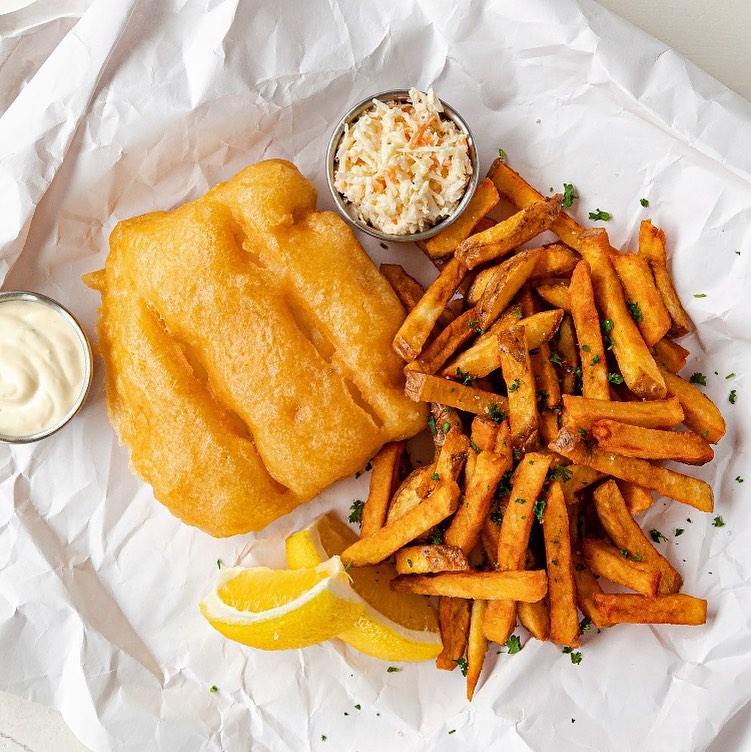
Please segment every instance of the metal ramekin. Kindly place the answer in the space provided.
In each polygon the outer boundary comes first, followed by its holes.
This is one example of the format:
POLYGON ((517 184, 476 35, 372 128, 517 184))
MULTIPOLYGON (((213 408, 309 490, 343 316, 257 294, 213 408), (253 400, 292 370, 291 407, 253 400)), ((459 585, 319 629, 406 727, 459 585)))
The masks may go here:
POLYGON ((0 293, 0 304, 10 300, 20 300, 41 303, 53 309, 63 316, 71 325, 77 334, 82 346, 84 355, 84 382, 79 396, 67 414, 58 422, 40 432, 22 436, 8 436, 0 433, 0 443, 17 444, 31 443, 47 437, 55 433, 71 420, 83 406, 89 394, 93 377, 93 356, 90 342, 83 328, 78 321, 66 308, 56 301, 42 294, 26 291, 9 291, 0 293))
POLYGON ((452 214, 428 229, 416 234, 399 236, 381 232, 358 218, 353 206, 334 187, 334 176, 336 169, 336 152, 346 126, 356 120, 358 116, 371 107, 374 99, 386 102, 395 101, 405 101, 409 99, 409 90, 390 90, 378 93, 363 100, 350 109, 337 124, 330 138, 326 155, 326 170, 328 186, 338 209, 353 225, 372 236, 386 242, 415 242, 425 240, 437 234, 454 222, 464 210, 471 199, 480 180, 479 162, 475 141, 467 122, 449 105, 441 99, 444 110, 443 115, 453 121, 462 132, 468 136, 469 155, 473 171, 462 199, 452 214))

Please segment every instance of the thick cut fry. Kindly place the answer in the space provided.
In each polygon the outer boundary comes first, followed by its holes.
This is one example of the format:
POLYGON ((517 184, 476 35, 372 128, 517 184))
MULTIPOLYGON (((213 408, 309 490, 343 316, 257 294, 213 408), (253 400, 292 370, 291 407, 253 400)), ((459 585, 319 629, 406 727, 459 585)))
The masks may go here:
POLYGON ((437 483, 456 481, 467 458, 467 454, 470 448, 469 441, 459 428, 451 428, 448 433, 437 457, 435 465, 435 472, 438 476, 437 483))
POLYGON ((611 420, 597 420, 592 427, 592 434, 603 450, 617 453, 623 456, 657 460, 673 460, 692 465, 702 465, 712 460, 714 456, 712 448, 703 438, 691 432, 677 432, 638 427, 611 420))
POLYGON ((654 278, 647 262, 644 258, 632 253, 613 253, 611 258, 626 295, 627 304, 647 345, 651 347, 666 335, 671 327, 671 317, 655 284, 654 278))
POLYGON ((436 668, 451 671, 455 669, 465 652, 470 622, 471 601, 463 598, 441 597, 438 602, 438 620, 443 648, 436 660, 436 668))
POLYGON ((486 609, 486 600, 474 600, 472 606, 467 648, 467 698, 470 702, 473 697, 484 663, 487 652, 488 642, 484 635, 483 630, 484 617, 486 609))
POLYGON ((419 504, 434 491, 437 481, 432 478, 435 470, 435 464, 415 469, 401 484, 394 494, 389 506, 387 514, 387 523, 390 524, 401 517, 419 504))
POLYGON ((508 393, 508 409, 513 445, 523 451, 527 451, 539 447, 539 429, 535 385, 524 327, 518 327, 513 329, 500 332, 498 336, 499 349, 501 354, 501 366, 508 393))
POLYGON ((568 513, 560 482, 556 480, 551 483, 542 519, 549 581, 550 639, 558 644, 574 647, 579 645, 579 633, 578 616, 569 527, 568 513))
POLYGON ((495 421, 481 416, 477 416, 472 420, 471 435, 471 441, 477 447, 479 451, 493 451, 499 438, 499 433, 504 423, 495 421))
POLYGON ((414 401, 435 402, 478 415, 494 417, 498 415, 502 416, 508 413, 508 400, 502 396, 472 387, 466 386, 442 377, 433 376, 415 371, 406 371, 406 377, 405 394, 414 401))
MULTIPOLYGON (((517 570, 523 568, 534 515, 534 504, 542 490, 552 457, 538 453, 530 453, 525 456, 516 473, 506 509, 504 513, 499 536, 496 563, 500 571, 517 570)), ((505 641, 513 629, 515 618, 515 604, 511 601, 489 604, 486 614, 484 631, 487 638, 501 644, 505 641)))
POLYGON ((637 485, 619 480, 616 483, 624 499, 627 509, 633 517, 649 509, 654 504, 654 497, 650 491, 637 485))
POLYGON ((680 301, 667 268, 667 259, 665 235, 661 229, 654 226, 649 218, 641 222, 639 236, 639 245, 638 252, 649 264, 654 275, 656 286, 669 313, 672 323, 670 334, 674 337, 679 337, 688 333, 691 328, 690 320, 680 301))
POLYGON ((716 444, 725 434, 726 426, 725 421, 716 405, 697 388, 677 375, 671 373, 665 369, 661 369, 669 395, 679 400, 684 412, 683 424, 712 444, 716 444))
POLYGON ((445 328, 436 337, 417 359, 406 365, 406 370, 414 370, 429 374, 435 374, 456 351, 460 347, 470 339, 476 336, 481 331, 477 310, 473 308, 460 315, 445 328))
POLYGON ((451 259, 442 270, 438 277, 426 291, 424 296, 408 314, 394 338, 393 345, 397 353, 407 361, 414 361, 422 350, 435 324, 454 294, 467 273, 467 267, 459 260, 451 259))
POLYGON ((483 377, 501 367, 501 357, 496 335, 501 331, 520 326, 524 328, 529 349, 537 348, 548 341, 556 332, 563 317, 563 310, 549 310, 521 319, 515 316, 503 317, 496 322, 487 333, 480 337, 476 343, 455 358, 443 371, 444 375, 456 375, 456 369, 474 376, 483 377))
POLYGON ((396 520, 387 524, 368 538, 359 540, 350 546, 340 555, 343 563, 358 566, 379 563, 454 513, 458 505, 460 490, 456 482, 449 482, 438 487, 428 498, 396 520))
POLYGON ((494 208, 499 201, 499 195, 492 181, 486 178, 479 183, 472 198, 463 213, 446 229, 426 241, 418 244, 430 258, 443 258, 452 254, 460 243, 470 236, 480 220, 494 208))
POLYGON ((498 514, 492 520, 489 516, 484 522, 480 534, 480 540, 482 548, 489 563, 494 567, 497 563, 497 555, 500 532, 500 521, 494 521, 505 509, 504 505, 499 506, 498 514))
POLYGON ((620 552, 608 542, 601 539, 589 538, 584 538, 582 542, 583 553, 587 564, 593 573, 613 582, 645 595, 657 595, 661 574, 659 570, 640 561, 635 561, 627 551, 620 552))
MULTIPOLYGON (((488 176, 494 183, 500 196, 507 200, 518 209, 523 209, 541 200, 543 196, 525 181, 501 159, 496 159, 491 167, 488 176)), ((579 237, 584 229, 562 210, 550 228, 565 244, 579 251, 579 237)))
POLYGON ((653 351, 657 362, 672 373, 676 373, 685 367, 690 352, 677 343, 667 338, 664 338, 654 344, 653 351))
POLYGON ((585 444, 578 434, 563 426, 555 442, 549 445, 550 449, 559 453, 576 463, 586 465, 603 473, 644 487, 705 512, 711 512, 713 508, 713 496, 711 487, 703 481, 676 472, 641 459, 624 457, 613 453, 606 452, 595 446, 585 444))
POLYGON ((570 289, 570 285, 566 280, 552 281, 548 280, 533 285, 537 294, 550 305, 567 312, 571 312, 570 289))
POLYGON ((505 421, 500 427, 496 441, 491 450, 482 451, 478 454, 473 472, 465 484, 464 497, 451 523, 444 536, 445 543, 451 546, 458 546, 467 556, 477 543, 483 523, 489 512, 494 493, 504 473, 512 467, 512 450, 508 425, 505 421))
POLYGON ((543 198, 517 213, 508 219, 482 232, 471 236, 460 244, 455 252, 455 258, 471 269, 479 265, 501 257, 550 228, 560 212, 562 196, 557 195, 549 198, 543 198))
POLYGON ((465 555, 459 548, 449 545, 429 544, 425 545, 408 546, 398 551, 395 558, 395 566, 398 574, 421 574, 451 571, 466 571, 470 568, 465 555))
POLYGON ((393 442, 385 445, 375 456, 372 461, 372 470, 368 497, 362 511, 361 537, 367 537, 382 527, 385 523, 390 502, 398 480, 398 471, 404 447, 404 442, 393 442))
POLYGON ((588 230, 581 237, 581 252, 590 265, 593 285, 598 307, 608 323, 610 341, 621 373, 629 389, 638 396, 647 399, 658 399, 665 396, 665 385, 657 366, 628 309, 621 285, 610 257, 610 246, 606 230, 588 230))
POLYGON ((521 623, 530 633, 535 638, 541 641, 545 641, 549 639, 550 635, 550 619, 547 599, 542 599, 535 603, 526 603, 520 602, 517 604, 518 618, 521 623))
POLYGON ((675 427, 684 420, 684 411, 679 400, 672 398, 662 400, 646 401, 615 402, 608 399, 597 400, 571 395, 563 395, 564 423, 569 426, 590 430, 595 422, 602 420, 613 420, 621 423, 655 429, 667 429, 675 427))
POLYGON ((437 403, 431 403, 431 413, 435 426, 435 431, 433 435, 433 439, 436 449, 436 457, 437 457, 450 431, 454 429, 460 433, 463 431, 461 420, 456 410, 448 406, 437 403))
MULTIPOLYGON (((394 290, 402 305, 407 313, 413 310, 425 294, 423 286, 404 270, 403 266, 396 264, 381 264, 379 268, 381 273, 387 280, 394 290)), ((438 325, 446 327, 455 317, 448 308, 441 313, 438 319, 438 325)))
POLYGON ((576 500, 575 494, 590 485, 601 479, 603 474, 585 465, 573 464, 566 467, 564 475, 569 478, 564 480, 562 485, 564 496, 568 504, 574 504, 576 500))
POLYGON ((600 629, 613 625, 595 603, 595 596, 604 593, 594 575, 585 564, 583 556, 577 553, 574 557, 574 577, 576 585, 577 601, 580 610, 592 623, 596 627, 600 629))
POLYGON ((658 592, 665 594, 677 592, 682 584, 682 578, 672 565, 657 551, 628 511, 616 484, 612 480, 604 483, 595 490, 594 497, 597 514, 605 531, 618 549, 626 551, 630 559, 641 562, 658 570, 661 575, 658 592))
POLYGON ((582 374, 582 394, 586 398, 609 400, 610 392, 607 363, 601 333, 600 322, 595 302, 589 264, 582 260, 573 271, 569 292, 572 317, 577 335, 582 374))
POLYGON ((394 591, 422 594, 497 601, 502 600, 536 602, 546 595, 548 586, 547 576, 544 570, 531 571, 454 572, 431 575, 400 575, 391 581, 391 586, 394 591))
POLYGON ((578 366, 578 348, 576 344, 576 338, 574 324, 570 315, 564 315, 559 328, 557 342, 557 355, 562 364, 561 391, 565 394, 571 394, 575 391, 576 383, 576 370, 578 366))
MULTIPOLYGON (((552 243, 529 250, 536 259, 535 267, 529 277, 530 281, 570 274, 579 259, 577 255, 567 247, 561 244, 552 243)), ((470 305, 475 305, 482 295, 488 283, 500 265, 481 270, 475 277, 467 294, 467 300, 470 305)))
POLYGON ((706 623, 707 601, 684 594, 663 595, 654 597, 631 594, 597 594, 594 599, 597 605, 612 623, 666 624, 687 625, 701 625, 706 623))

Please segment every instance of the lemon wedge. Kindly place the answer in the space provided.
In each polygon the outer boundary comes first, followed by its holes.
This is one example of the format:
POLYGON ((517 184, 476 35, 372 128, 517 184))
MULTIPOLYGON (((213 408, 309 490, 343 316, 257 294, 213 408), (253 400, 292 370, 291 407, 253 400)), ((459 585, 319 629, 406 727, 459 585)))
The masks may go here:
POLYGON ((263 567, 248 568, 238 567, 221 569, 215 588, 200 605, 201 612, 211 625, 226 637, 252 647, 268 650, 280 650, 300 648, 325 641, 353 627, 365 609, 362 600, 352 589, 349 577, 338 557, 333 557, 315 566, 290 570, 276 570, 263 567))
MULTIPOLYGON (((352 579, 352 588, 361 597, 364 609, 355 625, 337 636, 359 651, 383 660, 413 662, 433 659, 441 652, 442 645, 435 613, 427 599, 410 593, 397 593, 390 589, 390 580, 397 576, 393 566, 383 563, 376 566, 350 568, 348 572, 352 579)), ((287 564, 294 570, 313 567, 336 556, 358 539, 356 534, 345 524, 333 516, 323 515, 306 527, 286 539, 287 564)))

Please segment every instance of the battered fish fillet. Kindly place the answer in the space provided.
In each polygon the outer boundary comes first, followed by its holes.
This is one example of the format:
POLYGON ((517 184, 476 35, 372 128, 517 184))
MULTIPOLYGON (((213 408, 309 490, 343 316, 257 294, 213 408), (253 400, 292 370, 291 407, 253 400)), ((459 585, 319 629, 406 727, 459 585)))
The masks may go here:
POLYGON ((84 279, 103 296, 98 331, 107 374, 107 399, 110 418, 122 442, 130 448, 132 466, 154 489, 155 496, 179 518, 218 537, 259 529, 314 496, 331 483, 359 470, 385 442, 411 437, 425 425, 425 409, 404 397, 402 367, 390 344, 405 315, 399 301, 343 221, 332 212, 316 212, 316 190, 289 161, 271 160, 250 166, 198 200, 169 212, 157 212, 121 222, 113 230, 106 267, 84 279))

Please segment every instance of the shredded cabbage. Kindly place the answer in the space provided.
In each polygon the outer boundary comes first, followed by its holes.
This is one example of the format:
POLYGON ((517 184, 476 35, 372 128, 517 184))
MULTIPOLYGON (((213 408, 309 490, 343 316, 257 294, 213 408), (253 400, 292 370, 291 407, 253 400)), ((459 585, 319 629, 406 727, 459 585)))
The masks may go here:
POLYGON ((449 119, 440 117, 444 107, 431 89, 425 94, 413 88, 409 93, 409 103, 373 101, 373 106, 346 127, 336 153, 337 166, 334 178, 335 188, 355 209, 360 220, 385 233, 401 236, 422 232, 451 214, 461 201, 472 173, 467 136, 449 119))

